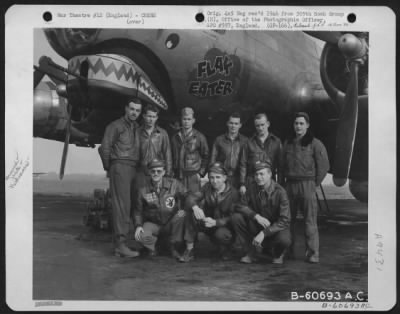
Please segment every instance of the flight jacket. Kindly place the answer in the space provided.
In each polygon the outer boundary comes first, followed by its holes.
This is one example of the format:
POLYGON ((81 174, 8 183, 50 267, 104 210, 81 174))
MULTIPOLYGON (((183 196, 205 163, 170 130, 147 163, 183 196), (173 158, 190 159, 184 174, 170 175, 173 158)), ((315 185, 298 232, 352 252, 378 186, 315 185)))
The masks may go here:
POLYGON ((212 150, 210 161, 210 165, 218 161, 219 162, 223 163, 224 168, 227 170, 229 176, 234 176, 240 174, 240 168, 239 166, 240 158, 243 158, 243 153, 244 147, 249 139, 241 134, 240 134, 233 140, 230 139, 228 134, 224 134, 217 137, 213 145, 212 150))
POLYGON ((265 162, 268 158, 272 165, 272 174, 274 179, 277 174, 279 181, 281 176, 280 165, 281 141, 278 137, 271 133, 270 132, 267 138, 263 144, 256 135, 252 136, 248 141, 244 148, 243 157, 240 161, 240 181, 241 185, 245 185, 247 176, 251 176, 254 174, 254 170, 253 166, 256 161, 261 161, 265 162))
POLYGON ((201 177, 205 175, 209 156, 209 150, 207 141, 204 135, 195 129, 192 129, 192 134, 185 138, 182 133, 182 131, 180 131, 173 136, 171 141, 173 161, 173 169, 176 177, 182 180, 184 173, 199 173, 201 177))
POLYGON ((284 188, 274 181, 272 179, 270 185, 266 190, 263 186, 261 189, 255 182, 252 182, 247 190, 245 195, 241 199, 240 203, 235 208, 235 212, 241 213, 241 214, 249 219, 253 219, 258 214, 266 218, 270 221, 271 225, 263 230, 265 236, 270 236, 289 227, 291 217, 288 197, 284 188), (262 204, 260 193, 264 193, 266 200, 266 204, 262 204))
POLYGON ((155 158, 163 160, 165 163, 166 176, 172 176, 172 159, 170 143, 168 134, 165 130, 156 125, 153 131, 150 135, 146 131, 144 126, 140 126, 138 130, 140 141, 140 164, 145 173, 148 174, 147 164, 155 158))
POLYGON ((216 220, 216 227, 224 226, 231 222, 231 217, 234 211, 234 205, 238 202, 240 197, 238 191, 227 182, 225 190, 217 195, 209 182, 203 186, 199 192, 190 193, 187 198, 187 206, 185 206, 189 212, 193 212, 192 207, 196 205, 203 209, 204 213, 206 217, 210 217, 216 220))
POLYGON ((106 128, 101 145, 98 150, 102 161, 103 167, 106 171, 108 171, 113 161, 121 161, 129 164, 135 167, 139 160, 140 154, 139 146, 140 147, 138 132, 137 134, 138 125, 136 121, 131 121, 125 116, 124 116, 110 123, 106 128))
POLYGON ((307 143, 294 139, 285 141, 282 151, 281 162, 285 179, 287 181, 314 180, 316 185, 319 186, 325 177, 330 167, 326 149, 322 142, 313 137, 307 143))
POLYGON ((142 226, 144 222, 148 221, 160 225, 165 225, 175 215, 178 210, 183 209, 183 205, 185 204, 186 189, 177 179, 163 177, 160 187, 160 193, 158 194, 155 187, 150 179, 146 180, 143 187, 137 187, 134 192, 133 209, 134 220, 135 227, 142 226))

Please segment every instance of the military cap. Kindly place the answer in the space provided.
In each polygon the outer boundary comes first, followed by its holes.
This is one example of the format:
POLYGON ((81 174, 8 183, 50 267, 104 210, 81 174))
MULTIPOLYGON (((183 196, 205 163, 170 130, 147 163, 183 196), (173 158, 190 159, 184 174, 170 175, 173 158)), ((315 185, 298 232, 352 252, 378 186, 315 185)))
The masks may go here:
POLYGON ((257 171, 267 168, 271 169, 271 162, 268 160, 264 161, 256 161, 254 164, 254 171, 257 171))
POLYGON ((227 175, 227 172, 222 163, 218 162, 216 162, 211 165, 210 166, 208 172, 211 173, 211 172, 219 174, 227 175))
POLYGON ((147 166, 149 170, 150 169, 162 167, 165 169, 165 162, 163 160, 155 158, 156 159, 151 160, 148 164, 147 166))
POLYGON ((183 116, 190 115, 194 116, 194 111, 193 109, 189 107, 186 107, 181 110, 181 115, 183 116))

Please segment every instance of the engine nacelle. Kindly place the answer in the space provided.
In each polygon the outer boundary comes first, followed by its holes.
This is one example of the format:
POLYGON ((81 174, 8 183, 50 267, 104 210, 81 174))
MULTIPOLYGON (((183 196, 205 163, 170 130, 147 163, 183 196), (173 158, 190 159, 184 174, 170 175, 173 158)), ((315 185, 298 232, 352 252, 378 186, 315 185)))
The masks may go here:
POLYGON ((368 181, 363 181, 349 180, 349 187, 350 191, 356 199, 362 202, 368 203, 368 181))
POLYGON ((41 82, 34 91, 34 128, 33 133, 34 137, 53 138, 55 134, 65 132, 68 116, 67 107, 67 103, 65 99, 59 96, 56 90, 56 86, 51 82, 41 82))

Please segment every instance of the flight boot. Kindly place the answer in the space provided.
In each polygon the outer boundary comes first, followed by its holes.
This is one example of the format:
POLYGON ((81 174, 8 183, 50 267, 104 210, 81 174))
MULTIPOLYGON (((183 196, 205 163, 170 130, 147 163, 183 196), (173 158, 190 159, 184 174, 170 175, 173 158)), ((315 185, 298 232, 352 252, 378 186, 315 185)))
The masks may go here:
POLYGON ((310 263, 314 264, 319 263, 319 257, 318 255, 314 253, 314 254, 308 250, 307 250, 305 255, 306 255, 305 261, 309 263, 310 263))
POLYGON ((285 249, 279 256, 277 253, 276 255, 273 249, 272 252, 272 264, 283 264, 285 253, 285 249))
POLYGON ((192 261, 194 258, 194 249, 186 249, 182 256, 179 258, 179 262, 184 263, 186 263, 192 261))
POLYGON ((247 254, 240 259, 240 261, 241 263, 250 264, 258 261, 257 255, 257 251, 256 247, 252 245, 247 254))
POLYGON ((132 258, 137 257, 140 255, 139 252, 129 249, 124 242, 119 242, 114 251, 115 256, 119 257, 123 257, 132 258))
POLYGON ((227 261, 231 260, 233 256, 232 255, 232 251, 230 246, 224 245, 220 245, 219 248, 219 253, 220 257, 223 261, 227 261))

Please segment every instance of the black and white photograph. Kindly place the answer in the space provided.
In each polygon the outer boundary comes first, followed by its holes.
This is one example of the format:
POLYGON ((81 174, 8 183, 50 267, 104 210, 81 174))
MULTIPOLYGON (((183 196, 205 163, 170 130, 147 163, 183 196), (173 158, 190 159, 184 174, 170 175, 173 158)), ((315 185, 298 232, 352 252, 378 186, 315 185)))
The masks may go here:
MULTIPOLYGON (((254 309, 267 309, 262 304, 297 310, 311 306, 324 310, 349 310, 374 309, 376 287, 370 288, 372 282, 382 283, 395 262, 395 209, 391 197, 395 198, 395 174, 388 178, 385 202, 375 196, 389 170, 384 165, 395 165, 395 146, 385 155, 375 156, 380 147, 378 131, 390 132, 394 119, 377 127, 375 123, 388 118, 375 115, 378 98, 377 81, 385 80, 384 75, 373 77, 374 29, 357 25, 357 15, 348 10, 307 10, 287 13, 266 7, 241 14, 239 9, 194 10, 192 20, 203 27, 179 26, 179 19, 161 28, 150 23, 162 14, 162 10, 136 10, 95 9, 64 13, 50 9, 41 15, 42 27, 33 21, 30 31, 32 40, 30 72, 22 72, 29 78, 32 89, 23 91, 32 101, 23 105, 30 110, 23 120, 28 131, 14 137, 6 133, 6 145, 24 139, 28 150, 9 149, 6 164, 6 187, 11 208, 18 189, 26 188, 29 193, 21 194, 31 205, 22 221, 32 249, 27 261, 32 282, 25 288, 31 292, 31 308, 62 310, 69 302, 86 301, 89 309, 102 308, 102 300, 111 308, 120 301, 130 301, 122 309, 138 310, 137 301, 160 310, 171 308, 191 309, 190 302, 219 309, 245 309, 253 303, 254 309), (347 21, 342 28, 326 27, 327 14, 347 21), (273 30, 257 27, 257 21, 283 26, 273 30), (96 18, 113 20, 113 24, 91 26, 96 18), (117 19, 124 20, 127 26, 115 25, 117 19), (375 217, 386 210, 388 214, 383 218, 375 217)), ((19 215, 8 215, 7 231, 14 236, 19 215)), ((18 243, 9 258, 25 255, 18 243)), ((395 101, 393 93, 387 112, 392 112, 395 101)), ((11 40, 18 43, 18 35, 11 40)))

